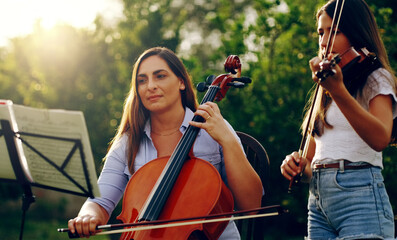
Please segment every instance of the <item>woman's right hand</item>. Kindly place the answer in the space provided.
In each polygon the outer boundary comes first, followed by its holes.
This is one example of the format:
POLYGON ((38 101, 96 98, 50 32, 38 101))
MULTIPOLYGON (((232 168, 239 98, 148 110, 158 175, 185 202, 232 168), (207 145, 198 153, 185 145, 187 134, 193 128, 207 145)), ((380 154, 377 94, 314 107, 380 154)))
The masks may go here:
POLYGON ((86 201, 83 205, 77 217, 73 218, 68 221, 68 228, 72 234, 77 234, 81 237, 88 237, 95 234, 100 231, 95 228, 99 225, 106 224, 109 219, 109 216, 106 210, 94 202, 86 201))
POLYGON ((95 216, 90 215, 86 214, 88 215, 80 215, 68 221, 68 227, 72 234, 76 234, 76 233, 81 237, 88 237, 98 232, 99 231, 95 228, 102 223, 101 222, 99 218, 95 216))
POLYGON ((300 157, 298 152, 295 151, 289 155, 287 155, 285 159, 283 161, 280 167, 281 172, 284 177, 290 181, 296 176, 302 172, 303 170, 304 172, 305 167, 308 162, 309 161, 305 158, 300 157))

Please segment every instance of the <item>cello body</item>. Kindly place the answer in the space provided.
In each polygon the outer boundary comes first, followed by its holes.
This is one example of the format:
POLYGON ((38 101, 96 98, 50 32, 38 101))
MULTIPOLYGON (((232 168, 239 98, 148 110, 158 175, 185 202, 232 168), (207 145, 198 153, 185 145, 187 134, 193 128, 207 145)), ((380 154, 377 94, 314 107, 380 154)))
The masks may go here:
MULTIPOLYGON (((183 217, 188 217, 201 216, 230 211, 233 211, 233 198, 230 191, 223 182, 216 168, 206 161, 198 158, 189 158, 185 163, 182 169, 160 216, 158 220, 165 219, 175 219, 183 217)), ((140 211, 168 161, 168 157, 163 157, 151 161, 138 170, 130 180, 127 186, 128 190, 124 195, 122 212, 118 218, 124 222, 135 222, 139 215, 140 211), (150 174, 150 179, 146 176, 150 174)), ((226 227, 229 222, 222 222, 220 223, 213 223, 199 224, 186 226, 128 232, 123 234, 120 239, 192 239, 192 233, 195 231, 201 231, 207 239, 217 239, 226 227)))

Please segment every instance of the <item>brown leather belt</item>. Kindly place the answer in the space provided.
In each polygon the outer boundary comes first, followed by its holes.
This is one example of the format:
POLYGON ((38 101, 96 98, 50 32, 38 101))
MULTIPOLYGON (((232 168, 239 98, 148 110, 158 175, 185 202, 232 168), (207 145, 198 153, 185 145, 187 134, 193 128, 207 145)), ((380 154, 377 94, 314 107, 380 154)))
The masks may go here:
MULTIPOLYGON (((373 166, 370 164, 352 165, 348 165, 352 163, 349 161, 344 161, 343 165, 344 169, 360 169, 369 168, 373 166)), ((321 169, 334 168, 339 169, 340 167, 340 163, 332 163, 330 164, 315 164, 313 165, 313 169, 321 169)))

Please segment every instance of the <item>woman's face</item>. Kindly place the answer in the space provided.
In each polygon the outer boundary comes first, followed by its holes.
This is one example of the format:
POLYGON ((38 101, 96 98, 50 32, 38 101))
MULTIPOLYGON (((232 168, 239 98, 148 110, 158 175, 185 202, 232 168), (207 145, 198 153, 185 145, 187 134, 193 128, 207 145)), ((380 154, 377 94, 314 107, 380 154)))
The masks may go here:
POLYGON ((342 54, 352 46, 349 40, 346 36, 346 35, 341 32, 337 28, 335 40, 333 46, 332 50, 331 48, 333 39, 335 31, 335 29, 331 29, 332 21, 331 17, 329 17, 327 13, 323 12, 320 16, 318 20, 318 27, 317 31, 319 35, 319 45, 321 52, 322 56, 326 55, 326 48, 328 40, 329 36, 330 38, 330 33, 332 38, 330 42, 330 46, 328 51, 331 51, 331 53, 337 53, 342 54))
POLYGON ((166 61, 160 57, 155 55, 147 58, 141 62, 137 75, 137 85, 138 93, 145 108, 151 112, 162 112, 169 111, 177 107, 182 107, 182 103, 180 90, 186 89, 183 80, 178 78, 169 67, 166 61))

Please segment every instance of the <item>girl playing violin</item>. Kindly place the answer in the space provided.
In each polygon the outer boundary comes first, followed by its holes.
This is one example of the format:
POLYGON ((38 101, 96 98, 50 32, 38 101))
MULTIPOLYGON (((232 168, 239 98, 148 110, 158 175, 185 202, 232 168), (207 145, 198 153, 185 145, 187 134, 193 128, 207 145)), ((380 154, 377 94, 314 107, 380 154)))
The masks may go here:
MULTIPOLYGON (((397 114, 396 101, 396 79, 389 65, 388 58, 373 15, 368 6, 363 0, 345 0, 338 29, 332 23, 337 1, 331 0, 320 9, 317 14, 317 29, 319 37, 319 56, 309 60, 313 80, 321 86, 319 107, 314 108, 315 119, 314 126, 308 147, 307 156, 303 157, 297 152, 293 152, 284 159, 281 166, 281 174, 290 181, 303 171, 303 181, 310 182, 308 206, 308 239, 394 239, 394 224, 392 208, 386 191, 381 172, 383 167, 381 151, 387 147, 391 140, 393 121, 397 114), (380 67, 363 74, 368 69, 360 68, 355 74, 361 76, 353 84, 348 84, 353 79, 343 79, 348 76, 343 74, 340 66, 336 65, 334 74, 321 81, 316 73, 321 70, 322 56, 326 56, 328 38, 335 36, 334 45, 328 59, 337 54, 341 54, 351 47, 358 49, 364 48, 376 54, 380 67), (346 87, 354 84, 353 88, 346 87)), ((306 112, 306 121, 309 116, 306 112)))
MULTIPOLYGON (((180 59, 168 48, 156 47, 147 50, 140 56, 134 66, 130 91, 125 101, 123 113, 120 125, 107 154, 105 164, 98 181, 101 197, 87 200, 82 207, 77 217, 68 221, 68 226, 72 233, 76 232, 81 236, 87 237, 96 233, 96 226, 106 224, 110 215, 122 197, 127 184, 132 175, 142 166, 152 160, 157 158, 171 155, 182 135, 190 124, 201 129, 193 147, 193 155, 210 162, 219 172, 233 195, 236 207, 240 209, 247 209, 260 207, 262 194, 262 185, 260 179, 246 158, 238 138, 236 134, 228 122, 224 120, 217 105, 211 101, 199 106, 192 85, 192 81, 180 59), (202 123, 190 121, 194 115, 199 115, 206 120, 202 123)), ((235 224, 231 221, 219 239, 240 239, 239 234, 235 224)))

